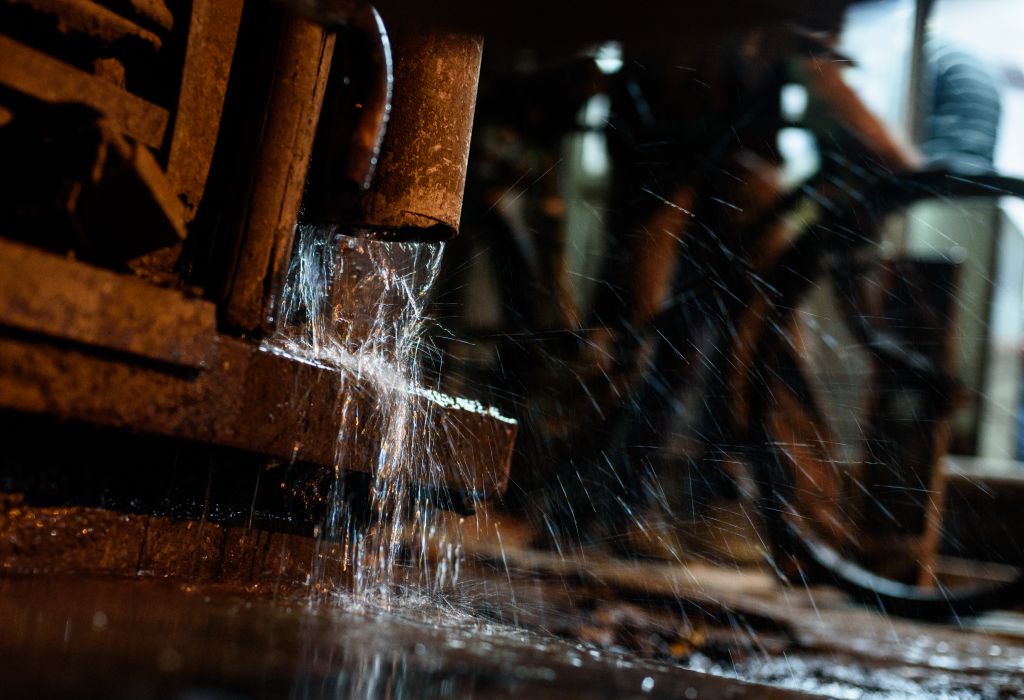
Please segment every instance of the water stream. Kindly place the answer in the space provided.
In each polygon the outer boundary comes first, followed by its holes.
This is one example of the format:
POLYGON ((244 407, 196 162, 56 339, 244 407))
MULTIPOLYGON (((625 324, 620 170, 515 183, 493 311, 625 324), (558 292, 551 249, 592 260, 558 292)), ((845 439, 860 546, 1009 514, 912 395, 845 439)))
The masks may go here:
POLYGON ((440 587, 457 574, 457 547, 448 544, 448 534, 435 523, 435 503, 443 470, 435 456, 429 421, 433 403, 424 399, 423 357, 432 350, 424 335, 429 323, 425 312, 431 289, 438 276, 444 245, 390 242, 343 235, 328 227, 305 225, 298 231, 296 248, 280 302, 278 331, 267 342, 270 350, 339 370, 338 436, 326 518, 317 536, 320 553, 312 575, 314 586, 328 589, 329 568, 337 564, 347 573, 356 599, 389 605, 396 586, 396 568, 401 561, 411 563, 418 582, 440 587), (429 570, 428 554, 432 547, 441 552, 434 570, 429 570), (372 467, 371 483, 357 475, 372 467))

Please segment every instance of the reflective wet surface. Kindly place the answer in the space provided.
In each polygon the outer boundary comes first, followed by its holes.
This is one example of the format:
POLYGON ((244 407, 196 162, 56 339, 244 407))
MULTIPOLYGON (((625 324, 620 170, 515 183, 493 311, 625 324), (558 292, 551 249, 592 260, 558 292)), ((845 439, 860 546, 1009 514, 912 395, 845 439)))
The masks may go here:
POLYGON ((483 623, 436 604, 403 606, 388 612, 350 609, 339 602, 314 607, 305 596, 280 593, 272 598, 219 588, 199 588, 152 580, 12 577, 0 580, 0 674, 4 679, 4 697, 19 697, 212 698, 285 697, 301 698, 548 697, 758 697, 793 697, 786 691, 761 688, 539 636, 502 625, 483 623))
MULTIPOLYGON (((751 698, 829 697, 842 698, 1016 698, 1024 687, 1024 645, 1019 637, 889 621, 855 609, 815 610, 794 600, 784 614, 781 603, 766 603, 766 609, 790 622, 793 638, 781 650, 707 644, 675 661, 644 659, 617 643, 603 645, 600 638, 560 639, 545 633, 545 624, 531 630, 469 614, 451 604, 414 596, 396 596, 388 610, 355 605, 340 596, 313 603, 307 589, 248 590, 210 584, 190 585, 155 579, 8 576, 0 579, 0 670, 4 697, 226 698, 610 697, 751 698)), ((554 605, 549 601, 521 599, 522 609, 554 605)))

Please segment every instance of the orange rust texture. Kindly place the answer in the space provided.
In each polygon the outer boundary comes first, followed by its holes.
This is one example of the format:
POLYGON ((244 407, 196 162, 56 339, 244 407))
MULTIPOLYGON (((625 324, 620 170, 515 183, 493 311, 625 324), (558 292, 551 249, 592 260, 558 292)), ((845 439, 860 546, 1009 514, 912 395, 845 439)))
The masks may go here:
POLYGON ((482 37, 463 34, 418 29, 395 32, 395 77, 392 110, 373 186, 362 200, 366 225, 383 232, 432 229, 431 237, 446 238, 457 233, 460 221, 483 43, 482 37))
POLYGON ((252 105, 253 110, 262 110, 266 117, 258 142, 253 145, 256 155, 252 178, 237 211, 233 213, 241 240, 234 272, 227 295, 225 313, 230 323, 242 329, 272 331, 270 290, 280 284, 290 256, 293 234, 298 218, 309 163, 335 44, 335 36, 310 21, 294 15, 281 14, 282 27, 276 47, 276 64, 262 105, 252 105))
MULTIPOLYGON (((271 585, 300 585, 306 582, 318 552, 313 538, 241 527, 225 527, 210 522, 177 521, 162 517, 119 513, 98 508, 76 507, 38 507, 26 505, 19 495, 0 495, 0 570, 6 573, 118 575, 166 577, 254 586, 271 585)), ((325 582, 341 582, 341 572, 334 566, 325 582)), ((326 552, 334 560, 336 552, 326 552)))

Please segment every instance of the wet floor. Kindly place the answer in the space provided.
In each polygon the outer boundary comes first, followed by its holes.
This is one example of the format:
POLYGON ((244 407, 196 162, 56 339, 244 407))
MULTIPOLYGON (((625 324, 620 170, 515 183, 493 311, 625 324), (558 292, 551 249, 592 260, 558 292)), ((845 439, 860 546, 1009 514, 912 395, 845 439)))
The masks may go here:
POLYGON ((0 677, 4 678, 3 697, 222 698, 461 698, 465 697, 732 698, 1016 698, 1024 694, 1024 648, 1019 639, 944 630, 930 636, 909 622, 873 625, 861 611, 812 613, 794 630, 799 641, 770 654, 709 655, 699 651, 675 663, 643 659, 627 650, 567 640, 470 615, 442 602, 411 599, 386 611, 354 606, 339 597, 314 605, 305 591, 240 590, 216 586, 192 586, 155 579, 0 577, 0 677))
POLYGON ((353 609, 338 601, 314 607, 305 595, 255 593, 185 586, 158 580, 10 577, 0 579, 0 675, 4 680, 3 697, 80 697, 212 699, 285 697, 305 698, 558 697, 786 698, 799 696, 783 690, 759 687, 540 636, 504 625, 481 622, 434 603, 403 606, 388 612, 353 609))

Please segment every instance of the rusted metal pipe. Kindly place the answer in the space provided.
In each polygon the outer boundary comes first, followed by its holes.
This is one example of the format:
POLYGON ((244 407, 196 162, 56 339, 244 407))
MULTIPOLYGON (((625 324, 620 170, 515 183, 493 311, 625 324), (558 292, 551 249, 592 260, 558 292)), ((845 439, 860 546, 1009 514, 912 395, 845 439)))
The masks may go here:
POLYGON ((358 223, 372 235, 385 238, 427 240, 445 239, 457 234, 460 221, 482 53, 482 38, 472 35, 431 30, 415 32, 400 32, 396 38, 395 83, 391 120, 374 184, 362 199, 365 220, 358 223))
MULTIPOLYGON (((393 48, 394 77, 389 120, 380 153, 375 177, 352 196, 352 161, 368 151, 359 142, 368 142, 366 124, 357 124, 347 153, 338 145, 350 138, 351 118, 323 115, 304 210, 304 221, 343 224, 347 233, 388 240, 437 241, 455 236, 459 227, 482 53, 482 36, 438 29, 414 21, 381 33, 393 48)), ((353 19, 365 15, 360 0, 290 0, 290 5, 325 26, 342 24, 354 27, 353 19)), ((328 88, 341 93, 348 91, 348 82, 328 88)), ((329 96, 326 111, 332 110, 329 96)))
POLYGON ((375 177, 369 189, 362 194, 358 211, 333 217, 337 223, 348 224, 350 233, 388 240, 438 241, 453 237, 459 229, 482 52, 482 37, 444 31, 403 29, 391 34, 394 50, 394 83, 391 113, 375 177))
POLYGON ((237 219, 241 233, 226 300, 227 322, 242 329, 269 331, 273 325, 273 290, 279 288, 291 254, 292 239, 302 203, 315 142, 324 152, 312 160, 313 166, 327 162, 326 176, 311 175, 313 193, 324 179, 331 184, 321 199, 344 201, 346 188, 355 191, 355 198, 370 185, 390 108, 392 75, 390 45, 379 16, 366 2, 335 2, 329 7, 309 7, 307 3, 293 2, 267 11, 282 24, 272 65, 273 75, 263 98, 265 116, 259 132, 259 143, 252 167, 254 174, 237 219), (322 118, 340 123, 317 130, 322 118), (348 86, 351 71, 358 73, 355 88, 348 86), (332 101, 329 75, 336 84, 332 101), (328 138, 317 135, 326 131, 328 138))

